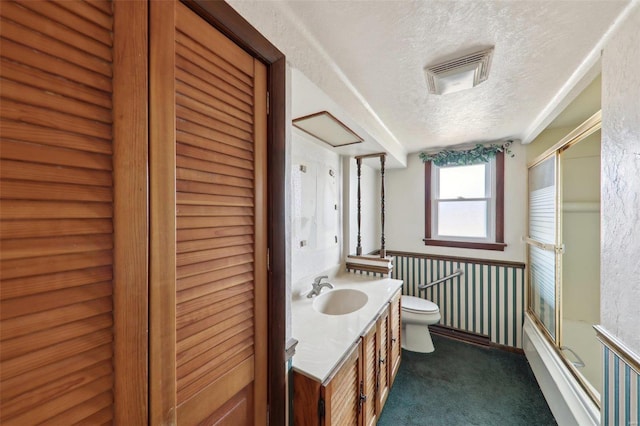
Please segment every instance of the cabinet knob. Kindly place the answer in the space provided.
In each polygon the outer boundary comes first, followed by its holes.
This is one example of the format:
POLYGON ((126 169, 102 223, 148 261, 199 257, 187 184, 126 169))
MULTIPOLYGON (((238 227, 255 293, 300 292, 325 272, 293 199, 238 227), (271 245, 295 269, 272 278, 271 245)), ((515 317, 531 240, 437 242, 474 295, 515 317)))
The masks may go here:
POLYGON ((395 343, 397 339, 394 337, 392 337, 391 340, 392 343, 395 343))
POLYGON ((385 359, 384 358, 380 358, 379 361, 382 365, 383 364, 385 363, 385 359))

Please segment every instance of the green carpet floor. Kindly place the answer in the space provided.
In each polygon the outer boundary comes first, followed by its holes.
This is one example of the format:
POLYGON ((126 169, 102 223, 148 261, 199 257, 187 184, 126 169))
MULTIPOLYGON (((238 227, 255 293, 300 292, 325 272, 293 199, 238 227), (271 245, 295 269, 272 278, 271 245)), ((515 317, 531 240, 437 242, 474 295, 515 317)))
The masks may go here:
POLYGON ((524 356, 496 349, 486 348, 460 342, 432 334, 436 351, 430 354, 415 353, 403 350, 401 366, 377 426, 430 425, 460 426, 465 425, 526 426, 557 425, 530 368, 524 356))

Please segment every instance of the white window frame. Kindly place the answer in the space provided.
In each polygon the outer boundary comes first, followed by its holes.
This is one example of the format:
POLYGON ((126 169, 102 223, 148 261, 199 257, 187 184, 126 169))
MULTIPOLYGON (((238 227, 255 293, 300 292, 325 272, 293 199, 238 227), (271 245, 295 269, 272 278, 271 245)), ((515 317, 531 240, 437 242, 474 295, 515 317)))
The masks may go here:
POLYGON ((494 243, 496 240, 496 232, 495 228, 496 220, 496 168, 495 159, 492 159, 488 162, 479 164, 485 164, 485 191, 486 197, 480 198, 439 199, 440 170, 445 168, 460 167, 456 165, 448 166, 442 166, 432 165, 431 188, 431 207, 432 205, 431 232, 432 238, 436 240, 468 242, 477 243, 494 243), (438 234, 438 221, 439 201, 453 202, 460 201, 487 201, 487 216, 486 214, 487 237, 485 238, 442 235, 438 234))

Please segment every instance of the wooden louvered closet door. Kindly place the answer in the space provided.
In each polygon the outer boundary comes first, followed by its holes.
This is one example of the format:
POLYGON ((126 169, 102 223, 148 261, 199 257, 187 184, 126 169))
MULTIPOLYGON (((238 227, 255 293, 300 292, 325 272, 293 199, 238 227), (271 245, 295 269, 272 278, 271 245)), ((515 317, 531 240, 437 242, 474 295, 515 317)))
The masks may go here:
MULTIPOLYGON (((4 425, 29 425, 47 421, 52 424, 106 424, 118 419, 113 406, 120 401, 123 414, 131 405, 135 406, 125 417, 135 422, 146 418, 145 349, 146 300, 141 300, 132 318, 123 313, 135 305, 122 304, 123 311, 114 314, 115 294, 127 299, 135 288, 146 294, 146 193, 144 187, 129 197, 124 195, 139 181, 135 171, 128 171, 117 192, 113 182, 120 178, 114 153, 118 151, 130 159, 136 145, 146 151, 146 118, 140 115, 142 126, 130 127, 129 116, 116 120, 113 111, 130 112, 146 102, 146 83, 131 87, 137 80, 129 74, 127 84, 122 77, 134 69, 115 26, 137 26, 128 33, 129 46, 145 46, 145 26, 139 27, 137 19, 146 19, 146 6, 127 4, 114 8, 110 1, 1 2, 0 7, 0 77, 1 141, 0 156, 1 276, 0 299, 0 422, 4 425), (127 262, 113 247, 139 238, 142 242, 126 252, 127 262), (141 391, 134 396, 126 390, 138 378, 141 391), (123 320, 130 328, 118 343, 123 320), (119 220, 126 222, 120 233, 113 232, 119 220), (127 377, 130 384, 123 384, 114 368, 127 377), (129 210, 131 218, 117 213, 129 210), (122 74, 114 75, 117 64, 122 74), (127 346, 126 357, 120 349, 127 346)), ((145 60, 139 74, 145 79, 145 60)), ((147 55, 144 47, 137 54, 147 55)))
POLYGON ((151 423, 212 424, 222 420, 224 424, 264 424, 266 420, 266 266, 266 67, 228 39, 183 4, 168 2, 151 2, 151 150, 151 302, 151 366, 151 423))

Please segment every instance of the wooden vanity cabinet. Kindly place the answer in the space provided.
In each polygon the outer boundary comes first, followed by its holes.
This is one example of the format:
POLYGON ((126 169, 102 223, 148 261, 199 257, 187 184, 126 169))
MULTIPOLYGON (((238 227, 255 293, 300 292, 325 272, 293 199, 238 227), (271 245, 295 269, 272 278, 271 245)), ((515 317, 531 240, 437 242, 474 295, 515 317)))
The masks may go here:
POLYGON ((399 369, 401 360, 401 294, 399 291, 392 299, 389 306, 390 335, 389 342, 389 356, 390 360, 388 364, 389 368, 390 386, 392 385, 399 369))
POLYGON ((377 422, 400 364, 401 351, 400 292, 398 292, 367 328, 358 342, 351 347, 344 358, 325 381, 321 383, 298 372, 294 372, 294 398, 293 405, 294 425, 299 426, 374 426, 377 422))
POLYGON ((359 426, 361 417, 362 405, 361 391, 363 387, 362 370, 361 345, 359 341, 348 352, 346 356, 323 384, 300 373, 294 373, 294 425, 299 426, 328 426, 332 425, 349 426, 359 426))

